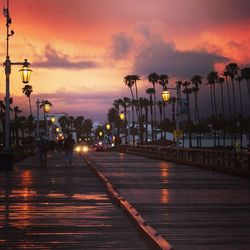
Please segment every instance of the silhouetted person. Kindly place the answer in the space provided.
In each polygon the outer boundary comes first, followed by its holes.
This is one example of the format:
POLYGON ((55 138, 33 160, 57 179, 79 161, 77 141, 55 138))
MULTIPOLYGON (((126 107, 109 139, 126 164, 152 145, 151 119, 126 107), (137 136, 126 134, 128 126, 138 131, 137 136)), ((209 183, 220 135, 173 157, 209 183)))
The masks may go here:
POLYGON ((60 138, 57 142, 57 149, 59 153, 60 151, 60 154, 63 150, 63 140, 61 139, 60 138))
POLYGON ((56 142, 54 140, 50 140, 50 148, 51 152, 54 152, 56 146, 56 142))
POLYGON ((74 139, 73 139, 71 134, 68 134, 68 135, 64 142, 65 159, 65 165, 67 166, 71 166, 72 164, 72 160, 73 150, 75 142, 74 139))

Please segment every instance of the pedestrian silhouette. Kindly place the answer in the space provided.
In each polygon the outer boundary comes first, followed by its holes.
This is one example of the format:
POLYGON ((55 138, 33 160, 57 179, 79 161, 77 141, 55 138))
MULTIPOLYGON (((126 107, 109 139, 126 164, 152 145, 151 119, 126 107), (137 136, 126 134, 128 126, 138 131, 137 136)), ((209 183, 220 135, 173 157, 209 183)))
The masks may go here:
POLYGON ((38 146, 38 151, 40 163, 41 168, 42 167, 46 167, 47 165, 47 151, 49 147, 49 143, 47 139, 45 138, 44 133, 41 133, 39 137, 38 143, 37 148, 38 146))
POLYGON ((64 144, 65 160, 65 165, 67 166, 71 166, 72 164, 72 160, 73 150, 75 142, 74 139, 73 139, 71 134, 68 134, 67 138, 65 139, 64 144))

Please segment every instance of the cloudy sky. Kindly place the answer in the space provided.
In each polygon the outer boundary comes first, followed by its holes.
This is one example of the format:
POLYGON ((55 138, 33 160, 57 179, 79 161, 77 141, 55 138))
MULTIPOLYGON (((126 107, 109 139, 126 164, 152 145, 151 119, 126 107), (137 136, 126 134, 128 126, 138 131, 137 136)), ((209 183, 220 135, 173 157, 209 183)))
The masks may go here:
MULTIPOLYGON (((108 110, 112 105, 113 100, 125 96, 131 97, 129 90, 124 84, 123 79, 126 74, 139 74, 143 80, 139 82, 139 95, 145 95, 145 89, 150 86, 145 77, 152 72, 169 75, 172 85, 177 80, 188 80, 195 74, 199 74, 205 77, 213 69, 221 72, 226 64, 230 62, 237 62, 242 68, 250 63, 250 0, 70 0, 10 0, 10 15, 12 19, 11 29, 15 30, 15 35, 10 38, 10 55, 12 61, 22 61, 25 57, 32 63, 33 75, 30 83, 33 87, 32 99, 34 112, 36 99, 47 99, 53 103, 53 112, 67 112, 71 115, 82 115, 87 118, 104 121, 108 110)), ((16 103, 25 113, 28 109, 28 100, 21 92, 22 84, 19 79, 18 68, 13 65, 11 79, 11 95, 16 103)), ((0 26, 0 53, 3 63, 5 59, 6 35, 5 20, 2 15, 0 26)), ((2 68, 0 79, 0 99, 4 97, 5 87, 5 82, 4 68, 2 68)), ((6 5, 5 0, 0 0, 2 6, 6 5)))

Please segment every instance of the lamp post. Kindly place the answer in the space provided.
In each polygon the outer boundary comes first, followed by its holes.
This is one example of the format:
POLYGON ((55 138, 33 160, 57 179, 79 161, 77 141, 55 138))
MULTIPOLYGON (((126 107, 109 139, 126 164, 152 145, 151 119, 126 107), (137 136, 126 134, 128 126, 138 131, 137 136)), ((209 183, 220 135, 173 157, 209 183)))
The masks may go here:
POLYGON ((13 166, 12 160, 13 156, 11 151, 10 138, 10 82, 11 66, 14 65, 19 65, 23 66, 21 70, 19 70, 22 78, 23 83, 25 84, 29 83, 30 76, 32 71, 29 67, 30 63, 25 58, 24 62, 11 62, 9 54, 9 37, 14 35, 14 31, 12 29, 10 32, 10 26, 12 22, 12 19, 10 18, 9 11, 9 0, 7 0, 7 8, 4 8, 3 11, 4 16, 6 19, 6 25, 7 29, 6 38, 7 43, 6 50, 6 59, 4 63, 6 80, 6 96, 5 100, 6 104, 5 117, 5 142, 4 153, 1 158, 5 160, 2 162, 3 168, 3 169, 10 170, 14 167, 13 166))
POLYGON ((180 108, 180 85, 178 84, 176 84, 176 88, 169 88, 165 87, 162 93, 162 98, 164 102, 168 102, 171 96, 169 89, 170 90, 176 90, 176 123, 176 127, 174 133, 175 138, 176 138, 177 155, 178 157, 179 149, 178 151, 179 145, 179 139, 181 136, 182 132, 179 128, 179 124, 180 108))
POLYGON ((120 118, 123 122, 125 119, 126 127, 126 134, 125 141, 126 139, 125 143, 128 144, 130 144, 130 110, 124 110, 124 112, 121 112, 119 115, 120 118), (128 115, 128 122, 127 119, 127 113, 128 115))
POLYGON ((37 106, 37 131, 36 136, 38 140, 39 138, 39 136, 40 132, 39 134, 40 129, 39 124, 39 111, 40 107, 43 107, 44 113, 45 130, 45 134, 47 137, 47 121, 45 113, 48 113, 49 112, 52 105, 51 104, 51 103, 46 100, 39 100, 38 98, 36 102, 37 106))
POLYGON ((54 135, 55 125, 54 125, 56 121, 56 117, 54 116, 53 116, 50 118, 51 124, 52 122, 51 127, 51 139, 54 140, 54 135))
POLYGON ((38 98, 36 102, 37 106, 37 125, 36 138, 39 139, 39 133, 40 135, 39 130, 39 112, 40 104, 42 104, 42 100, 41 102, 38 98))
POLYGON ((48 121, 46 113, 47 115, 50 111, 51 105, 46 99, 45 101, 43 101, 44 116, 45 124, 45 135, 47 138, 48 125, 48 121))

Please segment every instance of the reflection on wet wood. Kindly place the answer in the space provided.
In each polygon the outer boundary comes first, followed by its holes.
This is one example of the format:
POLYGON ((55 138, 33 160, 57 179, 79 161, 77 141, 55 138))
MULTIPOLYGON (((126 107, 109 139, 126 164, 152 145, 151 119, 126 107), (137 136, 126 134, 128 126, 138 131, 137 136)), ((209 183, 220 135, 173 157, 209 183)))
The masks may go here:
POLYGON ((112 183, 114 187, 122 196, 130 202, 148 223, 152 226, 176 249, 185 250, 189 249, 196 250, 204 249, 209 250, 225 249, 226 250, 234 250, 238 249, 245 250, 249 249, 250 243, 250 181, 245 178, 236 177, 204 169, 193 167, 132 155, 128 155, 123 153, 109 152, 98 152, 88 155, 89 160, 93 163, 97 170, 103 173, 112 183))
POLYGON ((39 168, 37 162, 36 158, 31 158, 15 165, 14 171, 10 172, 0 172, 0 249, 31 249, 33 250, 58 249, 151 249, 144 240, 143 240, 134 226, 123 213, 120 209, 114 206, 108 197, 101 183, 86 165, 81 158, 75 156, 73 168, 66 168, 64 165, 64 155, 55 153, 49 156, 48 160, 49 164, 47 168, 39 168))

